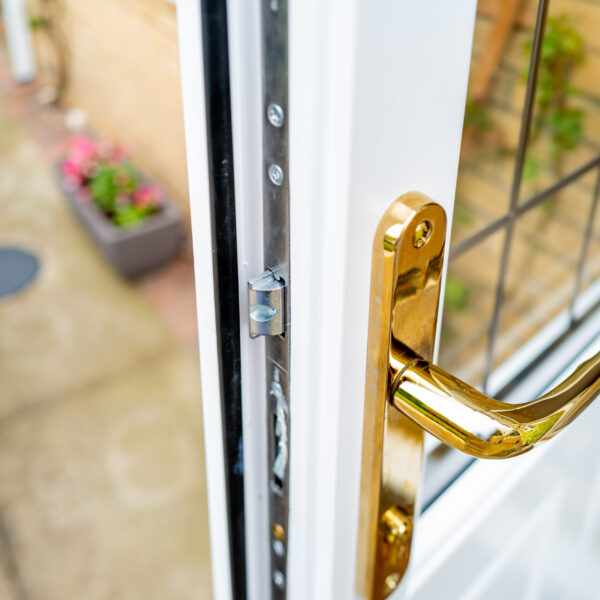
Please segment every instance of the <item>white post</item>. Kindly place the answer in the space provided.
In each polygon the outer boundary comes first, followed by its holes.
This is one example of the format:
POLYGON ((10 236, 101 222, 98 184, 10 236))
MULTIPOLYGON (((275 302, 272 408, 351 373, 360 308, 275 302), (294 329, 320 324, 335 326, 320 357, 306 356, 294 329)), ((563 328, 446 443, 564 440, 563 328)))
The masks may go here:
POLYGON ((34 77, 36 73, 36 66, 33 51, 26 7, 24 0, 2 0, 3 18, 5 26, 8 47, 8 51, 13 77, 20 83, 25 83, 31 81, 34 77))

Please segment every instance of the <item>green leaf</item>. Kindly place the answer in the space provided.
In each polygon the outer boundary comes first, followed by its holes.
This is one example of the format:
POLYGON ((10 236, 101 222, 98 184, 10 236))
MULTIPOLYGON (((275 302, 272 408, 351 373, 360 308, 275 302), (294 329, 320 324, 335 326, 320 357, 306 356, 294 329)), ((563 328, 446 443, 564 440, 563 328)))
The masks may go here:
POLYGON ((544 166, 542 161, 537 157, 531 154, 527 154, 524 161, 523 166, 523 172, 522 174, 523 180, 527 181, 533 179, 539 175, 543 170, 544 166))
POLYGON ((492 123, 489 114, 487 105, 472 100, 468 100, 466 104, 464 120, 464 124, 465 128, 469 127, 473 127, 481 131, 489 131, 492 127, 492 123))
POLYGON ((34 30, 46 28, 48 25, 48 21, 45 17, 41 16, 31 16, 29 19, 29 25, 30 29, 34 30))
POLYGON ((124 163, 117 166, 103 166, 99 168, 97 172, 91 180, 89 184, 94 202, 106 213, 110 215, 116 211, 117 207, 117 196, 128 194, 134 191, 138 185, 139 177, 134 167, 129 163, 124 163))
POLYGON ((453 217, 454 221, 462 225, 469 225, 472 221, 472 215, 470 211, 464 207, 459 204, 457 198, 457 203, 455 207, 454 215, 453 217))
POLYGON ((144 220, 152 214, 158 211, 155 206, 139 207, 132 204, 127 205, 117 205, 115 212, 112 219, 115 224, 121 227, 133 227, 141 225, 144 220))
POLYGON ((462 312, 467 308, 469 299, 469 293, 470 291, 467 285, 459 279, 452 276, 448 275, 445 288, 445 303, 450 309, 456 312, 462 312))
MULTIPOLYGON (((568 15, 563 14, 548 18, 544 37, 542 43, 535 102, 535 109, 533 126, 529 142, 530 146, 544 135, 550 148, 549 155, 550 166, 557 172, 561 167, 561 161, 565 154, 576 149, 582 139, 584 111, 571 107, 572 98, 581 92, 571 82, 574 67, 584 59, 584 47, 582 37, 574 27, 568 15)), ((545 168, 539 157, 527 156, 523 174, 524 179, 533 179, 545 168)), ((530 40, 522 46, 525 53, 531 54, 532 45, 530 40)))

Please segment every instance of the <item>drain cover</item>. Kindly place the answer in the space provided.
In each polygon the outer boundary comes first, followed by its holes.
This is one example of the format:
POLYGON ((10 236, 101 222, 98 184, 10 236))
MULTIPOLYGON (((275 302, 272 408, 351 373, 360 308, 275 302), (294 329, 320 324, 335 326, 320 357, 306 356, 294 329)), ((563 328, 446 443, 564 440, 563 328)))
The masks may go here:
POLYGON ((17 248, 7 247, 0 247, 0 298, 16 293, 24 288, 35 279, 39 269, 39 262, 35 255, 26 251, 17 248))

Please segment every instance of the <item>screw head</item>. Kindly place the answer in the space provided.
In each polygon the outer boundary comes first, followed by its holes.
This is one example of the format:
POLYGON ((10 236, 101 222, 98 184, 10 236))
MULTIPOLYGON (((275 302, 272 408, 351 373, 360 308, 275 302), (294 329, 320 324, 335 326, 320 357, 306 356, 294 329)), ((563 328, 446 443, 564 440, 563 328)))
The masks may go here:
POLYGON ((274 523, 271 528, 272 533, 275 538, 283 542, 285 539, 285 532, 283 527, 278 523, 274 523))
POLYGON ((267 117, 270 123, 275 127, 280 127, 283 125, 284 117, 284 113, 282 108, 278 104, 270 103, 267 109, 267 117))
POLYGON ((273 572, 273 581, 275 585, 279 588, 283 588, 285 583, 285 578, 282 572, 278 570, 277 570, 273 572))
POLYGON ((283 171, 279 165, 273 164, 269 166, 268 171, 269 178, 274 185, 281 186, 284 180, 284 176, 283 171))
POLYGON ((384 594, 386 595, 390 593, 397 588, 401 578, 398 573, 392 573, 385 578, 384 583, 384 594))
POLYGON ((433 225, 431 221, 426 219, 419 223, 416 228, 413 239, 413 246, 416 248, 421 248, 427 244, 431 237, 433 230, 433 225))

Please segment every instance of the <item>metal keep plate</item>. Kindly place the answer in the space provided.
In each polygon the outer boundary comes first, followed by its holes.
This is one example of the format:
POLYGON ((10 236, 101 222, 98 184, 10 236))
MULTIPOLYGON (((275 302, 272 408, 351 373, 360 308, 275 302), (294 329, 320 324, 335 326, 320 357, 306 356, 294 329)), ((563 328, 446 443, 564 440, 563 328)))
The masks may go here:
POLYGON ((267 411, 266 418, 269 435, 267 456, 269 519, 271 598, 279 600, 286 598, 287 586, 288 510, 290 441, 293 429, 290 408, 289 388, 290 332, 289 328, 291 309, 289 298, 290 284, 289 253, 290 239, 288 165, 288 103, 287 0, 262 0, 263 70, 263 215, 265 278, 251 283, 250 298, 250 335, 265 335, 267 411))

